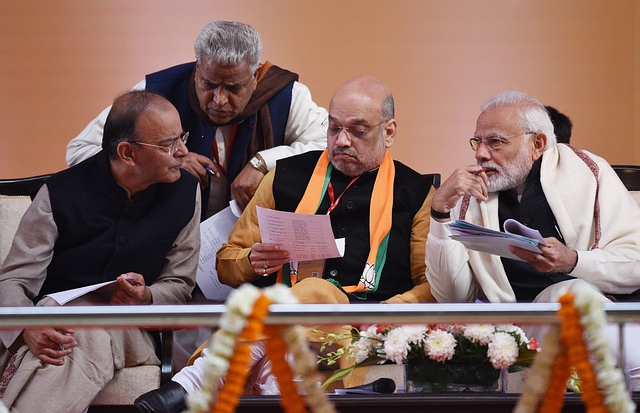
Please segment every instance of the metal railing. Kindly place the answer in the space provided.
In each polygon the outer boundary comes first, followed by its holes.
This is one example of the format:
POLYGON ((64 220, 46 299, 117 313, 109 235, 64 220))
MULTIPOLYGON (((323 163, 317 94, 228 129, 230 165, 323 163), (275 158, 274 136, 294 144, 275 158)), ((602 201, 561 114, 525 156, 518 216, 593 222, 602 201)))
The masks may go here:
MULTIPOLYGON (((458 323, 462 322, 513 323, 558 323, 559 319, 556 313, 560 304, 551 303, 519 304, 344 304, 339 305, 319 304, 291 305, 276 304, 271 306, 265 324, 299 324, 303 325, 326 324, 422 323, 458 323)), ((46 326, 57 327, 65 326, 120 327, 135 326, 175 328, 190 327, 216 327, 226 307, 222 305, 159 305, 155 306, 112 306, 24 307, 0 307, 0 329, 46 326)), ((605 303, 604 308, 608 321, 613 323, 640 322, 640 303, 605 303)))

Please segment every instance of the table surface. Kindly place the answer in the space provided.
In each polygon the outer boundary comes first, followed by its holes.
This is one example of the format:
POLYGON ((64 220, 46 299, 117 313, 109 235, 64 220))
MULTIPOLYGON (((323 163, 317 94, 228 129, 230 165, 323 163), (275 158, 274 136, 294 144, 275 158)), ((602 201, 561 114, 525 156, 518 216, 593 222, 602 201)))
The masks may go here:
MULTIPOLYGON (((428 413, 467 413, 474 412, 511 413, 521 394, 507 393, 468 393, 424 394, 407 393, 397 394, 363 395, 358 394, 350 395, 329 395, 339 412, 359 413, 372 412, 417 413, 416 407, 427 408, 428 413)), ((236 410, 237 413, 246 413, 260 411, 260 413, 281 413, 278 396, 243 396, 236 410)), ((570 394, 565 397, 563 413, 584 413, 585 409, 579 395, 570 394)), ((637 405, 640 401, 640 393, 635 393, 633 398, 637 405)))

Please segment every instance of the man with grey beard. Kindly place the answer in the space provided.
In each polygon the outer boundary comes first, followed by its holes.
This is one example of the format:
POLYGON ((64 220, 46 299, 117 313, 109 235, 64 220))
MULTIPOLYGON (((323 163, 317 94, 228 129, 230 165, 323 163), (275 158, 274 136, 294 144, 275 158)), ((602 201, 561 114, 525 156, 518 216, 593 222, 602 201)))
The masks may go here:
MULTIPOLYGON (((470 145, 475 152, 476 165, 457 168, 435 193, 432 200, 431 221, 426 253, 427 275, 432 294, 438 302, 473 302, 479 300, 495 303, 555 301, 560 294, 578 283, 586 282, 598 288, 603 294, 603 300, 638 300, 640 285, 640 209, 608 163, 600 157, 564 144, 557 144, 550 119, 543 105, 535 99, 521 92, 507 91, 494 96, 483 104, 470 145), (462 243, 452 240, 448 222, 459 219, 496 230, 504 231, 503 224, 510 217, 530 227, 539 230, 547 245, 540 245, 541 254, 510 246, 510 251, 524 261, 501 257, 467 249, 462 243)), ((627 369, 635 389, 640 390, 640 356, 627 355, 627 369)), ((627 334, 627 343, 633 334, 627 334)))

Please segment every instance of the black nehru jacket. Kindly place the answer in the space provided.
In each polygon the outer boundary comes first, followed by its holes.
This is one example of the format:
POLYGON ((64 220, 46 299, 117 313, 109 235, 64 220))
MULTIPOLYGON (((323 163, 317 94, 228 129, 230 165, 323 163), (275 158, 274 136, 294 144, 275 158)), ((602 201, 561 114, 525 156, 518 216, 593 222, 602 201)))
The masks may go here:
MULTIPOLYGON (((381 301, 414 288, 411 276, 410 249, 411 230, 413 218, 422 206, 431 187, 430 182, 420 174, 399 162, 395 161, 394 198, 392 224, 385 264, 377 292, 367 293, 367 300, 381 301)), ((338 238, 345 238, 345 257, 326 260, 323 275, 325 279, 333 278, 344 286, 357 284, 363 271, 370 248, 369 213, 371 196, 378 169, 361 175, 348 189, 330 215, 334 236, 338 238)), ((273 186, 273 192, 277 210, 294 212, 301 199, 322 151, 313 151, 278 161, 273 186)), ((336 198, 343 192, 352 179, 333 168, 331 179, 336 198)), ((326 194, 316 214, 326 214, 330 203, 329 198, 326 194)))
POLYGON ((137 194, 129 202, 125 190, 116 183, 110 171, 108 156, 103 151, 73 167, 56 174, 47 180, 53 215, 59 234, 54 249, 53 259, 47 270, 47 277, 37 300, 46 294, 112 280, 127 272, 141 273, 149 286, 159 275, 165 258, 180 231, 188 224, 194 214, 197 179, 186 171, 181 170, 181 178, 173 183, 156 183, 137 194))

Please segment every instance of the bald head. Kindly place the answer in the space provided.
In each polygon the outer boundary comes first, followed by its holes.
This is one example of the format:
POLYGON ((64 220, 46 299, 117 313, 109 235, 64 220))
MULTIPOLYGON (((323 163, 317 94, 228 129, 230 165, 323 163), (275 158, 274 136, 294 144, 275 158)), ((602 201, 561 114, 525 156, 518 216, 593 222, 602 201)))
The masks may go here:
POLYGON ((388 87, 380 80, 370 76, 359 76, 348 80, 335 91, 330 103, 327 135, 329 158, 334 167, 348 176, 358 176, 365 172, 377 168, 383 160, 387 150, 394 142, 396 127, 393 98, 388 87))
POLYGON ((381 119, 390 119, 394 118, 394 101, 390 91, 386 84, 380 80, 372 76, 366 75, 361 75, 352 78, 343 83, 336 91, 331 101, 333 103, 334 99, 349 96, 369 100, 372 104, 376 104, 380 106, 380 115, 381 119))

